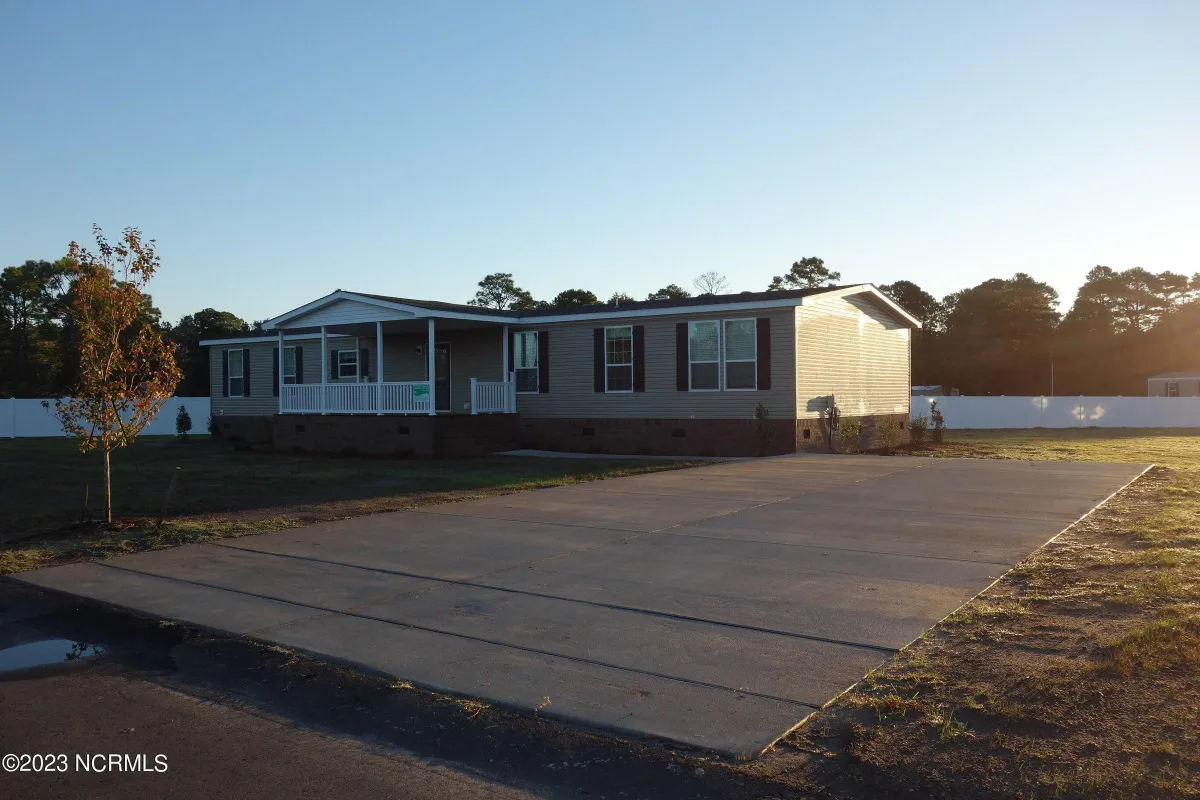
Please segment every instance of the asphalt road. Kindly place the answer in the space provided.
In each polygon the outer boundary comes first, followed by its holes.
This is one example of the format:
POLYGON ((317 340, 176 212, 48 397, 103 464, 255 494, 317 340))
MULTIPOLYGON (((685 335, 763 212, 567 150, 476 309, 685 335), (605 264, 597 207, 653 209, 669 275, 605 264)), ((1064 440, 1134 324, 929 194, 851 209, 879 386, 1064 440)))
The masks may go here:
POLYGON ((0 681, 0 754, 67 755, 67 772, 0 772, 0 797, 33 799, 95 798, 205 800, 216 798, 363 798, 453 798, 457 800, 492 800, 526 798, 534 796, 403 753, 382 751, 350 739, 324 735, 264 713, 202 700, 157 684, 111 663, 96 663, 0 681), (134 756, 136 771, 125 771, 125 762, 110 764, 108 754, 134 756), (104 771, 94 772, 78 768, 77 755, 104 771))

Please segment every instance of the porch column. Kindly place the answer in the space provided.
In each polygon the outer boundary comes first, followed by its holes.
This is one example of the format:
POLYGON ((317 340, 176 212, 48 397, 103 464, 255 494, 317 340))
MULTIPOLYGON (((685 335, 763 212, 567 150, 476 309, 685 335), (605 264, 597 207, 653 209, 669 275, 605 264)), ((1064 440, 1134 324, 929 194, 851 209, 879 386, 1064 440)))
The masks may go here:
POLYGON ((282 414, 284 409, 284 371, 284 344, 285 340, 284 331, 281 327, 278 331, 278 377, 277 375, 279 390, 279 413, 282 414))
POLYGON ((436 415, 435 378, 435 321, 433 317, 428 317, 428 326, 427 366, 429 381, 429 394, 430 408, 429 415, 436 415))
POLYGON ((502 348, 502 357, 501 382, 507 382, 508 378, 509 350, 509 342, 510 336, 508 323, 502 326, 502 335, 503 339, 502 348))
POLYGON ((321 325, 321 353, 322 357, 321 361, 322 365, 321 376, 321 398, 320 405, 323 415, 327 413, 326 408, 326 386, 329 372, 327 338, 327 331, 326 326, 321 325))
POLYGON ((382 322, 377 320, 376 327, 377 372, 376 406, 377 414, 382 414, 383 406, 383 345, 382 322))

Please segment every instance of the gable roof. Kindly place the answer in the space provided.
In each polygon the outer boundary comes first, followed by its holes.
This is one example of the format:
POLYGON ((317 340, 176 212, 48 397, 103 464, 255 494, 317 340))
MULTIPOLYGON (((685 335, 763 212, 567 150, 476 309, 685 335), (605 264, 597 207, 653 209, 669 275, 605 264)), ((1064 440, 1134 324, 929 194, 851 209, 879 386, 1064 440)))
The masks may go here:
POLYGON ((829 299, 853 295, 864 295, 910 327, 919 328, 921 323, 872 284, 859 284, 780 291, 746 292, 661 300, 634 301, 617 305, 602 303, 572 309, 550 308, 523 310, 486 308, 469 305, 340 290, 264 322, 265 331, 273 331, 290 320, 304 316, 331 304, 348 300, 411 314, 416 317, 446 317, 458 319, 517 323, 582 320, 636 316, 652 316, 675 313, 683 310, 704 311, 745 310, 805 305, 808 298, 829 299))

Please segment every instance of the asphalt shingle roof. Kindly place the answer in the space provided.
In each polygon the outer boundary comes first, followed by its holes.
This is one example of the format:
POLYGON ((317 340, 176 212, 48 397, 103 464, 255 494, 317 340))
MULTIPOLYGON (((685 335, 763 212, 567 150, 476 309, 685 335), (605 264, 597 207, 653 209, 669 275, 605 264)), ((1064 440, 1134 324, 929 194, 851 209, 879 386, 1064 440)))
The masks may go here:
POLYGON ((848 287, 842 286, 828 286, 807 289, 753 292, 713 295, 703 295, 677 299, 634 301, 615 306, 609 302, 568 309, 553 307, 519 311, 515 310, 500 310, 468 305, 422 300, 348 291, 366 297, 433 310, 450 311, 464 313, 486 313, 510 317, 532 317, 607 312, 615 310, 632 310, 674 308, 801 298, 848 287))

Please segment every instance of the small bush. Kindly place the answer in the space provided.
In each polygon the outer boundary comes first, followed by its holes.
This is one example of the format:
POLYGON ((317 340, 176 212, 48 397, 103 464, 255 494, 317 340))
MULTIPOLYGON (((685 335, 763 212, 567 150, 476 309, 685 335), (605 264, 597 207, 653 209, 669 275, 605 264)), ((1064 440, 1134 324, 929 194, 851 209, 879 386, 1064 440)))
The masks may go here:
POLYGON ((937 401, 935 400, 930 403, 930 420, 932 424, 932 441, 939 444, 943 441, 945 425, 944 417, 937 405, 937 401))
POLYGON ((184 405, 181 405, 178 410, 175 421, 176 434, 181 440, 186 440, 189 432, 192 426, 192 420, 184 405))
POLYGON ((899 439, 900 425, 900 421, 895 419, 880 420, 876 425, 878 444, 885 454, 891 454, 899 439))
POLYGON ((755 421, 755 434, 758 441, 758 456, 766 456, 771 440, 773 439, 774 431, 770 424, 770 413, 768 408, 761 402, 756 405, 754 415, 755 421))
POLYGON ((221 438, 221 433, 220 426, 215 417, 209 415, 206 426, 208 432, 214 441, 219 441, 221 438))
POLYGON ((862 432, 862 425, 859 419, 842 418, 839 422, 837 432, 841 451, 845 453, 852 453, 858 451, 862 432))
POLYGON ((925 414, 921 414, 911 419, 910 424, 910 439, 915 445, 924 442, 930 423, 929 419, 925 414))

